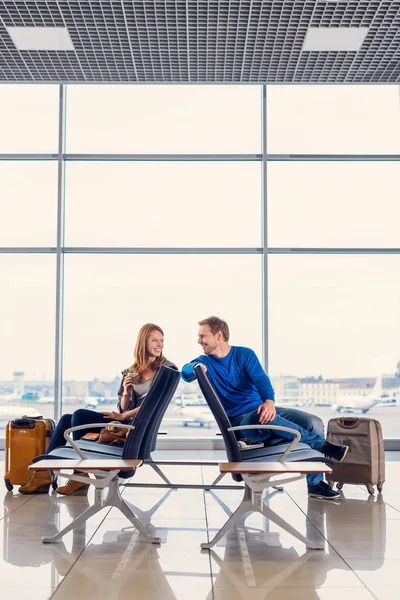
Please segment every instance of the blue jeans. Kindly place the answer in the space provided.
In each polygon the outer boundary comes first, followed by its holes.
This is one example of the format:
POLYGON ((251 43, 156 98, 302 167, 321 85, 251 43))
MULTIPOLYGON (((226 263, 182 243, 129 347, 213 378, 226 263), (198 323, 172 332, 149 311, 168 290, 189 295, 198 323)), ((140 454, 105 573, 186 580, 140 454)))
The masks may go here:
MULTIPOLYGON (((276 418, 266 424, 288 427, 297 430, 301 435, 301 441, 317 451, 321 451, 325 443, 324 430, 322 420, 315 416, 296 409, 288 408, 276 407, 276 418)), ((262 441, 275 438, 282 438, 289 441, 293 441, 293 435, 286 432, 261 429, 241 430, 241 437, 245 437, 256 443, 262 441)), ((247 425, 255 425, 259 424, 259 416, 256 409, 247 413, 230 418, 232 426, 247 425)), ((307 483, 309 487, 319 484, 323 479, 323 474, 311 474, 307 476, 307 483)))
MULTIPOLYGON (((97 412, 86 409, 78 409, 72 414, 66 414, 61 417, 54 432, 47 451, 49 453, 56 448, 67 445, 64 436, 64 432, 69 428, 81 425, 96 423, 101 423, 105 425, 113 420, 105 417, 97 412)), ((82 436, 91 431, 99 433, 101 428, 90 428, 74 432, 73 437, 74 440, 80 439, 82 436)), ((123 423, 127 423, 127 421, 123 421, 123 423)))

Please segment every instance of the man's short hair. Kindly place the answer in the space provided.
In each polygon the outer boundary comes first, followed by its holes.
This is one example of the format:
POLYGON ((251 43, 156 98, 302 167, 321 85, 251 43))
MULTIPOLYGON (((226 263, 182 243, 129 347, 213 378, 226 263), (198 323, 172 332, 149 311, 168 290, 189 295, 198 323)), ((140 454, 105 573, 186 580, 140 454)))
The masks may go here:
POLYGON ((229 341, 229 328, 227 322, 215 316, 211 316, 207 318, 199 321, 199 325, 207 325, 210 329, 214 336, 220 331, 223 336, 225 341, 229 341))

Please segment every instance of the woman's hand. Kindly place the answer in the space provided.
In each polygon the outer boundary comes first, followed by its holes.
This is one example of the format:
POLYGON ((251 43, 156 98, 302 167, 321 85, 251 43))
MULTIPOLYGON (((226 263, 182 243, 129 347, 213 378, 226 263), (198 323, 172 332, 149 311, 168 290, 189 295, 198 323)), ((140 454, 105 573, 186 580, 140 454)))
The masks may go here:
POLYGON ((123 384, 124 389, 124 393, 129 394, 131 394, 133 386, 133 379, 132 374, 128 373, 128 374, 125 378, 123 384))
POLYGON ((107 412, 100 411, 100 415, 101 414, 105 417, 103 418, 108 418, 113 420, 122 421, 126 420, 125 415, 124 413, 120 413, 115 411, 107 412))

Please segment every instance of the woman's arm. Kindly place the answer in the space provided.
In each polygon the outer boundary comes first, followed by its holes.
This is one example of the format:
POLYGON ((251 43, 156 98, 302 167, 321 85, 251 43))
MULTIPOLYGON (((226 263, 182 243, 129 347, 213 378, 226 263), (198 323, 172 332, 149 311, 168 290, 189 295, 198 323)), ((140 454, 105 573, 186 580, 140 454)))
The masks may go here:
POLYGON ((130 402, 131 396, 132 395, 125 392, 124 392, 123 396, 120 399, 119 405, 122 413, 128 409, 130 402))
POLYGON ((122 412, 122 413, 115 411, 106 412, 106 411, 100 413, 100 414, 104 415, 105 418, 112 419, 118 421, 123 421, 131 419, 136 416, 136 415, 140 408, 140 405, 139 407, 126 411, 122 412))
POLYGON ((121 411, 121 414, 125 412, 129 407, 131 400, 133 388, 133 382, 131 374, 128 373, 124 378, 121 387, 123 387, 122 392, 122 396, 120 396, 119 406, 121 411))
POLYGON ((140 409, 140 406, 130 410, 126 411, 123 413, 121 414, 125 417, 124 418, 123 420, 127 420, 131 419, 136 416, 136 415, 140 409))

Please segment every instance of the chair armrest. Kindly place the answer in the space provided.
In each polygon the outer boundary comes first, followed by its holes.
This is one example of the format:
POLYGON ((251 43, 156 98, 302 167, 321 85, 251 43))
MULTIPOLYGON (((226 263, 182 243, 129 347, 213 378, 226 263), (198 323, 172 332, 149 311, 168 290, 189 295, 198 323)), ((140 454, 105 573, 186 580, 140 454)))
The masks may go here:
MULTIPOLYGON (((108 423, 94 423, 92 424, 88 424, 76 426, 68 429, 64 432, 64 436, 66 440, 74 449, 78 455, 82 459, 87 459, 87 457, 81 449, 77 446, 72 438, 69 434, 75 431, 91 428, 103 428, 110 424, 108 423)), ((128 429, 133 430, 136 428, 131 425, 121 423, 117 426, 128 429)))
POLYGON ((289 428, 280 426, 272 425, 263 425, 245 425, 233 427, 228 428, 228 431, 233 431, 253 429, 268 429, 288 432, 294 434, 295 438, 289 445, 289 446, 285 451, 279 458, 278 462, 283 462, 284 460, 293 449, 297 445, 301 438, 300 433, 296 430, 289 428))

